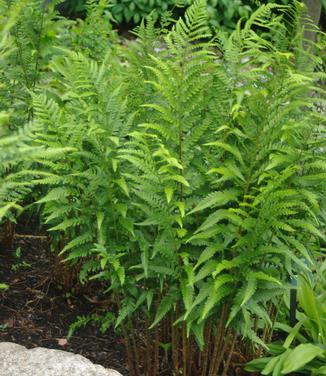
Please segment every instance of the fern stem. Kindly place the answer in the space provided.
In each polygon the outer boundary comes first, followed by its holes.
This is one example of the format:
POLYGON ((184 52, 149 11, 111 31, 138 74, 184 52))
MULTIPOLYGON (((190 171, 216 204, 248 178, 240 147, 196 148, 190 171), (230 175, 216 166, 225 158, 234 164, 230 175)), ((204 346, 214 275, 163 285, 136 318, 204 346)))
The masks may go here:
POLYGON ((159 355, 160 337, 160 333, 159 326, 158 324, 155 328, 155 332, 154 351, 154 358, 153 373, 150 375, 149 373, 149 376, 157 376, 159 375, 159 355))
POLYGON ((281 304, 282 300, 282 297, 279 297, 277 303, 275 307, 274 314, 272 318, 272 324, 269 335, 267 340, 269 344, 269 342, 271 342, 275 326, 275 321, 276 323, 279 312, 279 308, 281 304))
POLYGON ((202 358, 201 372, 201 376, 205 376, 207 371, 209 354, 210 354, 211 350, 211 340, 212 336, 211 335, 212 327, 212 323, 210 320, 209 322, 206 329, 205 338, 205 345, 202 358))
POLYGON ((190 334, 187 340, 187 368, 189 375, 190 376, 192 375, 193 356, 193 342, 192 337, 190 334))
POLYGON ((134 358, 134 362, 135 376, 141 376, 140 367, 140 360, 139 347, 137 344, 136 338, 135 337, 135 333, 138 332, 134 327, 132 322, 130 318, 128 321, 128 328, 130 332, 131 337, 132 349, 134 355, 133 360, 134 358))
POLYGON ((174 316, 172 313, 171 317, 171 321, 172 347, 172 353, 173 369, 176 375, 180 374, 179 373, 179 359, 178 352, 179 346, 178 333, 178 329, 176 325, 174 325, 174 316))
POLYGON ((152 346, 151 341, 149 329, 148 329, 150 325, 149 326, 149 322, 147 316, 145 321, 146 329, 146 351, 146 355, 145 353, 146 359, 146 375, 150 375, 149 376, 152 374, 151 359, 151 350, 152 346))
POLYGON ((233 334, 233 337, 227 360, 224 366, 224 370, 223 371, 222 376, 227 376, 228 371, 230 366, 230 364, 232 357, 236 341, 237 337, 236 334, 233 334))
MULTIPOLYGON (((126 348, 127 358, 128 368, 130 372, 131 375, 137 375, 137 373, 135 367, 135 361, 132 349, 132 346, 130 342, 128 330, 127 331, 126 326, 123 322, 121 325, 125 348, 126 348)), ((120 299, 119 294, 114 292, 113 295, 113 299, 116 305, 118 311, 119 311, 121 307, 121 303, 120 299)))
POLYGON ((216 336, 216 340, 214 344, 214 347, 212 356, 212 360, 208 375, 209 376, 216 376, 216 374, 218 370, 224 354, 223 353, 222 349, 224 348, 223 343, 224 340, 224 346, 227 341, 227 338, 224 338, 225 332, 225 328, 227 316, 227 313, 228 309, 226 304, 224 304, 222 308, 221 316, 218 324, 216 336))
POLYGON ((182 324, 182 349, 183 371, 183 375, 187 376, 188 375, 187 362, 187 341, 186 328, 186 324, 184 321, 182 324))
POLYGON ((127 356, 128 368, 130 372, 131 375, 136 375, 134 358, 133 357, 132 353, 131 346, 129 339, 128 331, 126 329, 124 324, 122 324, 122 330, 124 339, 124 343, 126 348, 127 356))

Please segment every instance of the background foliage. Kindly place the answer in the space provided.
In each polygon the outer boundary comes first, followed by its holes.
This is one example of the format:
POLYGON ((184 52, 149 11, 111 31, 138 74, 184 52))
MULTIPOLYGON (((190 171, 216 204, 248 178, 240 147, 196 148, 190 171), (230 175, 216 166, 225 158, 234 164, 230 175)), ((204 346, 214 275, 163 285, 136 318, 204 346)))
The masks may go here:
MULTIPOLYGON (((113 18, 118 24, 127 23, 139 24, 140 21, 151 13, 153 13, 155 18, 161 17, 168 11, 173 11, 179 14, 184 13, 184 7, 189 6, 192 2, 192 0, 113 0, 109 2, 109 9, 112 14, 113 18)), ((247 19, 252 12, 258 7, 258 2, 254 0, 236 0, 232 1, 226 0, 208 0, 207 5, 208 15, 210 24, 215 27, 222 27, 231 30, 239 19, 243 17, 247 19)), ((75 1, 67 0, 60 6, 63 12, 72 16, 83 13, 86 8, 86 0, 81 0, 75 1)), ((278 3, 283 4, 287 4, 289 0, 279 0, 278 3)), ((266 0, 265 3, 272 0, 266 0)))

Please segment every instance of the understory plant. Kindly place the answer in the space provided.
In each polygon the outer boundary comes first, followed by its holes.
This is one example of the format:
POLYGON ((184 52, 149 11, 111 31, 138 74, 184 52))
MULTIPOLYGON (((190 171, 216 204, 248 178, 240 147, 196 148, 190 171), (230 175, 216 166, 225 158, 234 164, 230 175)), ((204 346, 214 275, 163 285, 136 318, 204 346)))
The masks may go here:
MULTIPOLYGON (((13 188, 9 172, 11 168, 23 159, 24 151, 24 141, 26 141, 26 134, 25 130, 18 134, 14 134, 10 131, 11 109, 9 104, 5 97, 1 95, 0 98, 0 224, 5 221, 5 226, 0 229, 0 240, 1 244, 11 244, 12 239, 12 230, 11 221, 14 221, 12 210, 22 209, 17 203, 17 200, 20 195, 21 191, 17 186, 13 188)), ((4 68, 9 58, 13 53, 12 39, 10 33, 15 26, 18 20, 25 3, 23 2, 19 5, 13 6, 6 14, 4 10, 8 6, 4 1, 0 3, 0 20, 1 24, 0 31, 0 73, 3 79, 5 72, 4 68)), ((2 79, 0 87, 1 94, 6 91, 8 89, 7 85, 7 80, 2 79)))
MULTIPOLYGON (((244 22, 240 20, 232 33, 211 33, 206 0, 197 0, 178 21, 166 20, 162 28, 156 28, 154 18, 142 22, 135 32, 137 40, 129 44, 119 44, 111 28, 105 1, 88 1, 88 15, 85 21, 64 21, 58 17, 52 5, 35 0, 32 5, 19 8, 19 2, 0 1, 1 6, 17 15, 16 21, 8 25, 0 46, 2 82, 0 123, 7 125, 0 140, 0 218, 14 218, 15 210, 21 210, 24 198, 35 198, 33 208, 41 213, 42 223, 50 235, 53 250, 68 264, 67 275, 78 278, 82 284, 95 279, 102 293, 108 295, 110 303, 92 316, 79 318, 69 333, 91 321, 98 323, 104 332, 111 325, 123 335, 131 375, 155 376, 164 373, 189 376, 226 376, 235 359, 234 347, 241 347, 246 355, 258 354, 272 338, 277 322, 278 309, 290 287, 289 278, 312 271, 324 256, 320 250, 325 242, 325 191, 326 183, 324 93, 321 82, 326 76, 320 69, 323 61, 314 55, 319 46, 304 40, 304 27, 312 27, 299 1, 290 6, 263 5, 244 22), (26 31, 30 18, 38 21, 31 35, 26 31)), ((318 326, 310 304, 318 305, 318 315, 323 315, 324 304, 312 292, 309 280, 301 278, 299 296, 302 311, 297 325, 282 348, 278 347, 268 369, 286 357, 288 364, 304 347, 317 356, 302 365, 309 371, 323 372, 324 347, 324 326, 318 326)), ((77 282, 73 277, 67 284, 70 289, 77 282)))
POLYGON ((59 17, 55 10, 55 5, 61 1, 44 2, 41 0, 33 0, 28 2, 28 6, 19 0, 3 0, 0 5, 0 13, 5 23, 8 19, 8 15, 18 9, 16 20, 8 32, 7 36, 10 47, 7 54, 2 56, 0 67, 1 82, 0 95, 1 102, 0 109, 4 111, 8 110, 11 114, 9 126, 12 131, 14 131, 25 125, 33 116, 30 93, 34 91, 37 83, 42 80, 46 80, 46 67, 53 52, 54 45, 59 44, 58 39, 59 30, 65 28, 70 23, 59 17))
POLYGON ((14 234, 14 225, 17 216, 22 210, 22 202, 31 192, 30 186, 31 180, 30 170, 24 177, 23 170, 29 170, 33 156, 38 154, 40 149, 28 146, 32 125, 27 123, 33 118, 33 109, 31 105, 31 94, 35 89, 37 83, 45 78, 46 66, 57 36, 58 30, 66 24, 63 20, 56 18, 55 6, 58 2, 44 3, 40 0, 27 1, 3 0, 0 3, 1 35, 0 82, 0 111, 1 115, 0 126, 0 229, 4 246, 11 248, 14 234))
POLYGON ((278 375, 291 374, 294 372, 298 372, 309 375, 325 375, 326 369, 326 305, 324 285, 325 281, 325 277, 322 270, 326 266, 324 261, 324 266, 320 268, 319 273, 314 277, 306 275, 299 278, 298 285, 298 306, 297 317, 298 321, 292 329, 280 324, 280 326, 289 332, 287 337, 283 343, 277 342, 272 343, 268 346, 269 352, 272 356, 254 360, 248 363, 246 370, 255 372, 260 371, 264 375, 278 375), (320 284, 324 287, 320 290, 320 284))
POLYGON ((325 192, 325 119, 319 108, 324 93, 319 84, 324 75, 319 69, 321 61, 313 55, 303 38, 303 6, 297 2, 292 6, 263 5, 245 22, 240 21, 231 35, 220 33, 213 35, 208 23, 206 1, 196 0, 183 17, 171 25, 170 31, 155 29, 153 22, 143 23, 137 31, 138 40, 126 53, 125 46, 110 49, 99 60, 87 51, 72 52, 62 48, 49 65, 49 81, 36 87, 33 93, 33 134, 30 146, 43 148, 45 157, 52 150, 53 158, 35 157, 29 171, 34 177, 32 184, 42 186, 46 192, 38 200, 44 222, 52 236, 54 248, 80 271, 80 281, 98 280, 116 310, 106 308, 96 316, 79 318, 73 329, 95 319, 105 331, 112 324, 124 337, 131 375, 156 375, 168 368, 172 374, 209 376, 226 375, 231 364, 235 346, 248 346, 253 352, 271 338, 278 306, 289 287, 289 277, 313 268, 321 241, 325 241, 324 224, 320 203, 325 192), (70 151, 59 154, 67 146, 70 151))
MULTIPOLYGON (((121 26, 125 23, 132 23, 136 25, 141 23, 142 19, 146 18, 151 13, 156 20, 170 12, 180 13, 184 13, 186 7, 192 4, 194 0, 112 0, 108 3, 113 17, 114 22, 121 26)), ((208 23, 213 27, 223 28, 228 31, 232 31, 240 18, 248 18, 252 12, 256 10, 259 4, 273 2, 269 0, 258 1, 254 0, 234 0, 230 2, 229 0, 207 0, 208 23)), ((87 7, 86 0, 65 0, 59 7, 61 12, 70 16, 75 17, 84 13, 87 7)), ((289 0, 280 0, 276 3, 283 4, 288 4, 289 0)))
POLYGON ((108 36, 113 37, 110 33, 110 23, 106 18, 102 19, 105 1, 98 4, 90 0, 87 4, 88 17, 83 21, 75 22, 64 19, 58 15, 56 7, 61 1, 45 2, 41 0, 35 0, 27 2, 12 0, 2 0, 0 4, 0 14, 2 29, 2 37, 0 67, 1 84, 0 89, 1 136, 0 167, 1 190, 0 197, 1 212, 0 221, 3 227, 0 231, 8 241, 4 242, 10 247, 12 246, 14 227, 17 215, 22 211, 22 206, 46 194, 42 187, 34 187, 33 192, 30 188, 33 177, 37 175, 37 158, 44 160, 50 159, 54 163, 54 156, 59 149, 55 150, 48 145, 31 145, 30 140, 31 130, 37 122, 33 123, 34 111, 32 100, 38 82, 52 82, 51 71, 48 67, 49 62, 55 51, 60 56, 59 48, 73 48, 77 51, 81 50, 86 54, 91 52, 87 48, 87 41, 92 44, 92 56, 99 60, 104 58, 102 51, 107 49, 108 36), (93 39, 89 40, 89 36, 95 34, 97 45, 93 44, 93 39), (44 148, 48 149, 45 154, 44 148))

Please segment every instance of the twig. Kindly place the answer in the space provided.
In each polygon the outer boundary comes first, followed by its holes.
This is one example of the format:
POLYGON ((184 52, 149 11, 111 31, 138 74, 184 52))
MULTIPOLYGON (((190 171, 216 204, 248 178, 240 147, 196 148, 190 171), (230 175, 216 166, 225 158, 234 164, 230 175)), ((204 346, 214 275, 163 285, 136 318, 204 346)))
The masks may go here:
POLYGON ((237 338, 236 334, 234 334, 231 346, 227 360, 223 371, 222 376, 227 376, 227 373, 229 368, 233 353, 234 347, 236 342, 236 338, 237 338))
POLYGON ((47 240, 48 238, 48 236, 44 235, 34 235, 16 234, 15 233, 14 238, 23 239, 42 239, 47 240))

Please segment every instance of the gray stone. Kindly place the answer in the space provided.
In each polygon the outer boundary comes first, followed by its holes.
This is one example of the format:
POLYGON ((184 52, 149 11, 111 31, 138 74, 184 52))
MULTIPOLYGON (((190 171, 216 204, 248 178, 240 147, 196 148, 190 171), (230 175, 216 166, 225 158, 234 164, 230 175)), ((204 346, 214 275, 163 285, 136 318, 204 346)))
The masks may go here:
POLYGON ((36 348, 28 350, 24 347, 13 343, 5 342, 0 342, 0 376, 123 376, 115 370, 107 369, 99 365, 95 365, 89 360, 82 356, 63 351, 43 348, 36 348))

